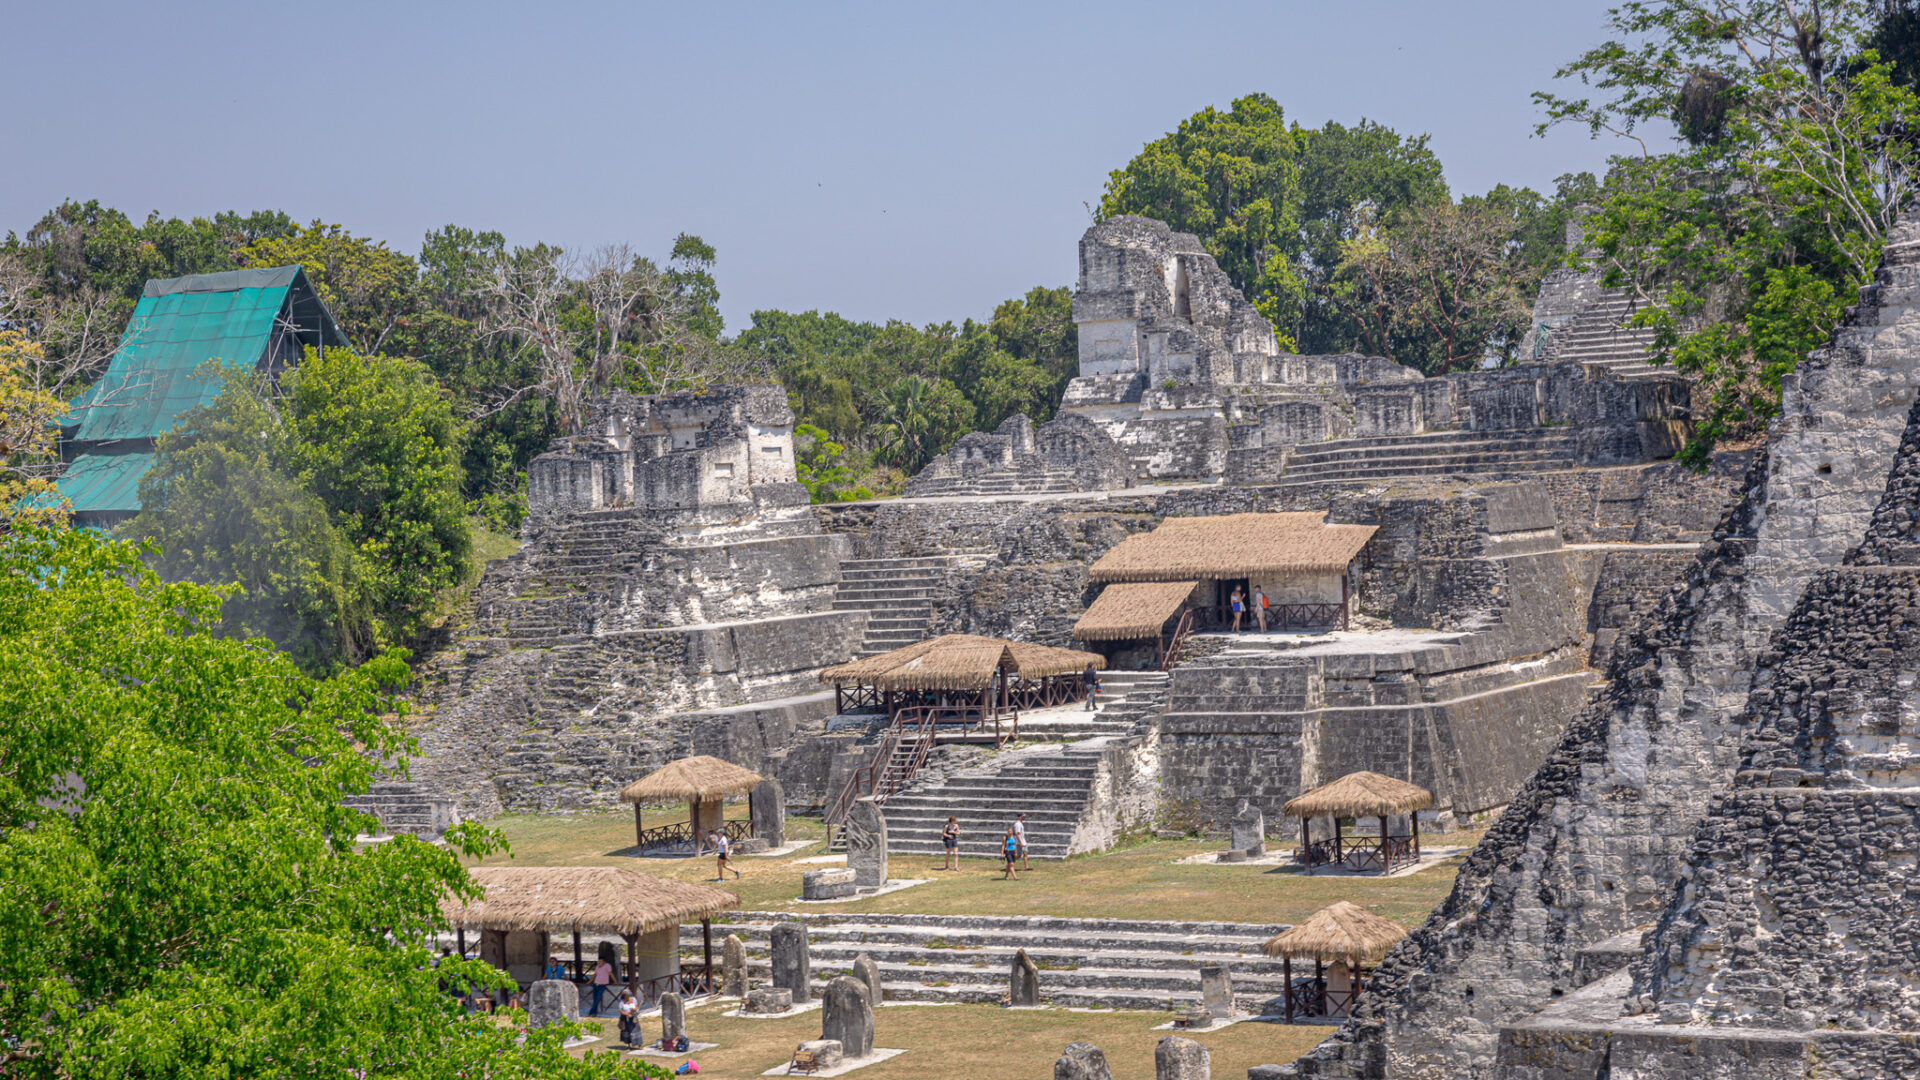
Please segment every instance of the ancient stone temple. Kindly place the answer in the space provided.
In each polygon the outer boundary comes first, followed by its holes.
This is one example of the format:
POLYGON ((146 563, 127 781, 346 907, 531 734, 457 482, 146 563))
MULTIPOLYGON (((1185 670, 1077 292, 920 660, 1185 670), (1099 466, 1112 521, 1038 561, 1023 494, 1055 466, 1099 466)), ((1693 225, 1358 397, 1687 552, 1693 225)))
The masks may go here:
POLYGON ((1882 267, 1828 347, 1812 355, 1784 382, 1783 405, 1739 501, 1654 613, 1612 645, 1605 692, 1582 712, 1465 864, 1449 899, 1383 963, 1355 1019, 1305 1059, 1253 1075, 1366 1077, 1885 1076, 1912 1074, 1916 959, 1909 911, 1916 835, 1912 778, 1915 584, 1907 542, 1915 517, 1916 388, 1920 388, 1920 227, 1908 217, 1890 234, 1882 267))
POLYGON ((423 663, 421 697, 427 705, 415 729, 425 754, 413 774, 472 814, 605 804, 631 779, 679 757, 706 753, 771 775, 775 756, 824 722, 832 706, 817 693, 814 672, 857 655, 868 622, 866 612, 836 607, 846 540, 822 533, 795 478, 791 441, 793 415, 777 387, 748 386, 648 398, 621 394, 593 403, 586 433, 561 440, 529 466, 530 508, 518 554, 490 564, 457 628, 423 663))
POLYGON ((703 393, 687 392, 649 397, 620 393, 591 402, 581 435, 560 439, 528 464, 529 508, 536 515, 628 508, 646 509, 687 522, 706 524, 737 520, 748 512, 766 511, 805 506, 808 494, 797 481, 792 439, 794 418, 783 390, 776 386, 729 386, 703 393))
POLYGON ((1413 476, 1517 476, 1546 467, 1622 465, 1668 458, 1682 445, 1690 417, 1686 380, 1648 366, 1643 353, 1651 332, 1624 329, 1625 300, 1601 290, 1592 274, 1558 273, 1544 290, 1519 366, 1428 376, 1384 358, 1355 355, 1309 356, 1281 353, 1272 329, 1203 249, 1198 239, 1146 218, 1122 216, 1097 224, 1082 235, 1074 317, 1078 329, 1079 368, 1054 419, 1037 427, 1013 418, 994 433, 969 435, 914 479, 908 494, 1036 494, 1117 489, 1134 482, 1300 483, 1413 476))

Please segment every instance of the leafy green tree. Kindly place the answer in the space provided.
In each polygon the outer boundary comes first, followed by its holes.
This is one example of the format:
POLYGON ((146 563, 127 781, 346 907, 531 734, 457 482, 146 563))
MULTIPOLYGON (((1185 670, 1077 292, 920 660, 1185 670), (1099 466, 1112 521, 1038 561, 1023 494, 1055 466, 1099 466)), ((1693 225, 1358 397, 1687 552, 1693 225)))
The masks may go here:
POLYGON ((332 525, 324 501, 306 489, 290 466, 292 435, 264 380, 252 372, 230 371, 218 399, 183 416, 178 427, 160 438, 156 463, 141 480, 140 494, 146 510, 128 529, 152 539, 159 548, 155 567, 170 579, 237 584, 238 589, 226 602, 223 628, 238 637, 268 637, 311 668, 325 667, 336 658, 363 658, 372 647, 371 619, 351 543, 332 525))
POLYGON ((1226 113, 1209 106, 1180 123, 1176 130, 1149 144, 1124 167, 1111 173, 1097 212, 1101 219, 1132 213, 1164 221, 1175 230, 1196 234, 1223 270, 1276 325, 1293 325, 1307 293, 1295 260, 1301 249, 1301 172, 1299 139, 1286 123, 1281 106, 1265 94, 1253 94, 1235 100, 1226 113))
POLYGON ((216 634, 224 590, 161 580, 135 546, 82 531, 16 535, 0 542, 0 783, 0 1073, 23 1080, 257 1076, 296 1078, 612 1077, 668 1075, 605 1053, 575 1059, 563 1047, 570 1025, 525 1034, 487 1014, 466 1015, 442 984, 500 986, 503 977, 483 962, 434 958, 427 936, 445 929, 438 901, 474 889, 459 860, 500 849, 498 837, 470 824, 456 827, 444 848, 405 838, 364 848, 353 842, 372 820, 340 804, 341 793, 367 789, 377 761, 409 749, 392 720, 408 670, 393 654, 320 681, 309 677, 273 648, 216 634))
POLYGON ((321 354, 310 349, 305 360, 283 379, 285 411, 294 437, 287 463, 305 487, 323 501, 331 519, 358 554, 379 640, 388 645, 404 640, 418 629, 412 622, 438 591, 460 582, 468 571, 472 543, 461 492, 460 454, 464 430, 429 374, 417 363, 379 356, 363 359, 346 350, 330 349, 321 354))
POLYGON ((300 264, 350 343, 363 354, 381 353, 390 334, 418 309, 418 267, 412 258, 387 248, 384 243, 352 235, 341 226, 316 221, 291 233, 258 239, 235 254, 242 265, 261 267, 300 264))
POLYGON ((1696 380, 1708 405, 1682 458, 1701 466, 1717 442, 1754 433, 1777 411, 1780 378, 1829 333, 1849 296, 1870 279, 1887 231, 1916 194, 1916 148, 1910 140, 1891 136, 1920 127, 1920 99, 1861 43, 1879 12, 1864 0, 1810 4, 1772 0, 1673 0, 1622 5, 1608 15, 1614 37, 1562 68, 1559 75, 1596 88, 1593 98, 1535 94, 1552 124, 1567 123, 1640 141, 1642 156, 1616 159, 1586 238, 1607 285, 1626 288, 1642 306, 1635 320, 1656 330, 1655 362, 1669 362, 1696 380), (1641 132, 1655 121, 1672 121, 1683 138, 1669 153, 1653 154, 1641 132))
POLYGON ((1371 350, 1435 374, 1479 366, 1501 346, 1508 354, 1525 329, 1530 312, 1524 298, 1535 275, 1519 260, 1510 208, 1516 200, 1509 194, 1497 202, 1464 199, 1459 205, 1443 198, 1402 211, 1383 229, 1366 229, 1342 245, 1342 258, 1335 280, 1342 306, 1360 318, 1362 337, 1371 350))
POLYGON ((813 503, 824 503, 854 501, 873 498, 874 492, 862 483, 862 471, 857 468, 854 455, 848 452, 842 445, 831 440, 825 431, 810 424, 800 424, 795 428, 796 465, 799 481, 809 490, 813 503))
POLYGON ((435 594, 465 579, 472 540, 460 484, 461 426, 428 374, 411 361, 314 351, 276 387, 255 373, 230 371, 216 401, 186 413, 158 443, 156 462, 141 482, 142 514, 129 526, 161 544, 160 567, 169 576, 205 582, 237 581, 245 590, 231 611, 230 630, 275 639, 313 668, 361 660, 381 649, 412 640, 435 594))
POLYGON ((887 391, 881 420, 875 432, 876 454, 883 461, 911 473, 917 471, 960 436, 971 430, 974 410, 971 404, 949 381, 910 374, 896 381, 887 391))

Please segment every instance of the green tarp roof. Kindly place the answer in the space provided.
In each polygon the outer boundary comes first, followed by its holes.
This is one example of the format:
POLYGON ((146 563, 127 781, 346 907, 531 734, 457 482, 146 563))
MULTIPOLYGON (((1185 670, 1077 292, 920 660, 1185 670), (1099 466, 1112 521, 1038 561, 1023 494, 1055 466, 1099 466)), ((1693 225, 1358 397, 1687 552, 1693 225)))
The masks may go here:
POLYGON ((69 464, 66 473, 56 482, 60 492, 70 501, 73 513, 136 512, 141 508, 137 495, 138 482, 153 460, 153 454, 146 452, 82 454, 69 464))
POLYGON ((273 338, 276 319, 291 301, 301 309, 289 316, 331 347, 346 344, 297 265, 148 281, 106 375, 72 404, 80 423, 72 438, 82 443, 122 440, 151 440, 172 427, 180 413, 211 401, 219 393, 220 377, 198 377, 194 372, 209 360, 250 368, 262 361, 273 338))

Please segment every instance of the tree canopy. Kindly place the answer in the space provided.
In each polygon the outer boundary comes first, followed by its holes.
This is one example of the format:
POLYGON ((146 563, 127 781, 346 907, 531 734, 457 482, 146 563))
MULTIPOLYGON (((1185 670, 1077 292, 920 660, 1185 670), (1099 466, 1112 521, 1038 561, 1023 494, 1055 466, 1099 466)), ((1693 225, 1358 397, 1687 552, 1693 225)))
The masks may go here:
POLYGON ((582 1077, 666 1075, 607 1054, 577 1060, 562 1049, 564 1026, 527 1035, 484 1014, 466 1016, 443 984, 500 985, 501 975, 483 962, 434 957, 426 936, 444 929, 438 899, 473 888, 458 859, 498 849, 498 837, 472 825, 455 827, 444 849, 405 837, 363 848, 354 841, 373 821, 341 804, 341 793, 367 790, 377 760, 407 752, 392 720, 408 669, 395 653, 319 680, 264 643, 217 634, 225 589, 162 581, 133 543, 73 532, 21 532, 0 540, 0 810, 0 1071, 11 1077, 71 1080, 137 1077, 582 1077))
POLYGON ((1656 330, 1655 359, 1695 379, 1707 404, 1682 457, 1700 466, 1717 443, 1754 435, 1778 409, 1781 377, 1830 335, 1848 301, 1871 278, 1886 232, 1915 196, 1918 158, 1910 133, 1920 127, 1920 98, 1869 45, 1890 20, 1910 17, 1902 5, 1886 11, 1866 0, 1808 3, 1767 0, 1670 0, 1623 5, 1609 13, 1610 38, 1564 66, 1558 77, 1594 91, 1589 97, 1536 93, 1549 125, 1570 124, 1635 140, 1643 152, 1616 158, 1587 229, 1585 258, 1602 271, 1605 285, 1627 289, 1641 307, 1635 320, 1656 330), (1670 124, 1679 137, 1657 154, 1646 138, 1670 124))
POLYGON ((143 510, 130 529, 159 543, 159 569, 173 577, 209 583, 237 582, 242 590, 228 605, 226 629, 237 634, 271 638, 314 667, 361 660, 381 649, 414 640, 437 592, 466 578, 472 541, 460 489, 460 444, 465 430, 423 367, 411 361, 332 350, 313 352, 275 384, 256 372, 230 370, 217 400, 182 415, 174 429, 160 438, 154 464, 140 483, 143 510))

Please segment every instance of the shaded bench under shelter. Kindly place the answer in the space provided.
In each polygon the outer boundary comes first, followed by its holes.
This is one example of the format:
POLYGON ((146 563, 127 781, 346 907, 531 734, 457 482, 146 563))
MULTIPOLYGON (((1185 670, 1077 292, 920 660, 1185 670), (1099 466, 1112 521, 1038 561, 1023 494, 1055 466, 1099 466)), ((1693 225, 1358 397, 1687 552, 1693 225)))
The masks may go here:
POLYGON ((457 932, 463 956, 467 928, 479 928, 480 958, 509 973, 524 988, 541 977, 547 957, 555 954, 553 934, 571 933, 574 979, 583 981, 588 973, 582 954, 582 934, 613 935, 626 942, 624 983, 644 1000, 656 1000, 663 992, 702 993, 715 989, 711 917, 739 906, 735 894, 700 884, 671 880, 621 867, 525 867, 476 867, 469 872, 485 898, 467 901, 449 897, 441 902, 442 913, 457 932), (680 925, 697 920, 703 925, 704 959, 698 966, 681 962, 680 925))
MULTIPOLYGON (((1324 511, 1167 517, 1154 530, 1125 538, 1090 568, 1091 581, 1107 584, 1192 582, 1197 584, 1196 623, 1214 627, 1231 625, 1230 597, 1236 587, 1248 601, 1257 586, 1268 598, 1268 629, 1344 629, 1349 625, 1352 592, 1349 568, 1378 529, 1371 525, 1326 523, 1324 511)), ((1250 605, 1242 629, 1257 626, 1250 605)))
POLYGON ((1071 635, 1077 641, 1108 643, 1152 642, 1154 647, 1153 664, 1156 669, 1165 670, 1192 628, 1197 594, 1203 591, 1198 580, 1119 582, 1105 586, 1076 624, 1071 635))
POLYGON ((759 773, 712 756, 693 756, 673 761, 621 789, 620 800, 634 805, 637 852, 685 848, 691 852, 701 851, 705 838, 717 829, 725 829, 731 840, 740 841, 752 835, 751 820, 724 822, 724 799, 749 793, 763 778, 759 773), (673 801, 688 802, 688 820, 649 828, 644 827, 642 805, 673 801))
POLYGON ((1408 933, 1401 925, 1343 900, 1315 912, 1310 918, 1267 940, 1262 947, 1267 955, 1282 957, 1286 1020, 1291 1022, 1299 1018, 1350 1017, 1363 991, 1366 967, 1377 963, 1408 933), (1314 976, 1295 980, 1290 966, 1295 957, 1314 961, 1314 976))
POLYGON ((999 744, 1017 736, 1019 711, 1084 701, 1087 688, 1083 676, 1088 667, 1103 669, 1107 662, 1099 654, 974 635, 947 634, 823 670, 819 679, 836 687, 836 705, 839 712, 884 711, 896 724, 923 723, 934 727, 958 725, 966 732, 980 731, 979 740, 999 744))
POLYGON ((1294 855, 1310 874, 1315 866, 1344 864, 1354 870, 1387 873, 1401 865, 1419 860, 1418 811, 1432 805, 1433 795, 1424 788, 1381 774, 1361 770, 1310 790, 1284 804, 1283 815, 1300 818, 1300 845, 1294 855), (1374 817, 1379 820, 1378 836, 1343 835, 1341 819, 1374 817), (1314 840, 1310 829, 1315 818, 1331 818, 1330 835, 1314 840), (1405 821, 1406 833, 1399 836, 1399 821, 1405 821))

